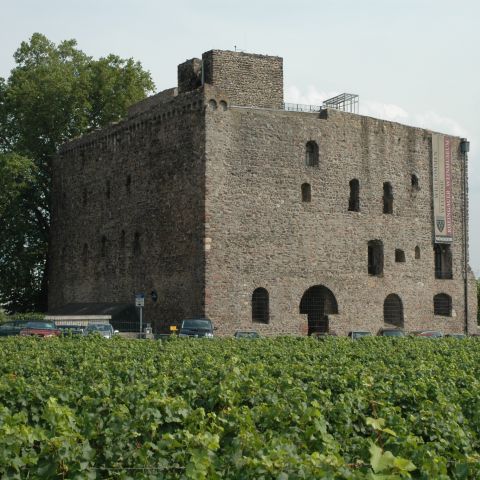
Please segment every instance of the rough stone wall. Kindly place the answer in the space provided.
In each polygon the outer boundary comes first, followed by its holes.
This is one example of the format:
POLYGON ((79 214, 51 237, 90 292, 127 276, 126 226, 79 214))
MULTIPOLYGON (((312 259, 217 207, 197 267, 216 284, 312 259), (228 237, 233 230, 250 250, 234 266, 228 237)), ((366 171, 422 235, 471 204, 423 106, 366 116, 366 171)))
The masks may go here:
POLYGON ((477 317, 478 304, 477 293, 477 285, 475 276, 470 269, 468 276, 468 302, 469 318, 468 333, 478 333, 479 327, 477 317))
POLYGON ((194 90, 202 85, 202 60, 196 58, 188 60, 178 66, 177 72, 178 80, 178 89, 179 93, 188 92, 194 90))
POLYGON ((156 323, 158 330, 183 318, 202 314, 204 297, 203 213, 204 209, 204 133, 203 96, 199 93, 190 93, 160 103, 144 113, 65 145, 54 163, 50 290, 49 309, 76 302, 100 302, 131 303, 135 292, 146 292, 145 322, 156 323), (152 290, 158 291, 158 301, 154 304, 149 295, 152 290))
POLYGON ((161 103, 167 102, 169 101, 178 94, 178 87, 168 89, 146 98, 143 100, 132 105, 128 110, 128 116, 132 117, 137 115, 142 114, 161 103))
MULTIPOLYGON (((462 221, 462 180, 458 137, 453 139, 453 179, 454 207, 453 280, 435 279, 432 236, 431 131, 332 110, 325 115, 240 108, 207 110, 206 127, 206 235, 209 247, 206 256, 206 312, 220 328, 219 333, 229 334, 238 329, 255 329, 264 334, 304 334, 307 329, 307 318, 298 311, 303 293, 311 286, 324 285, 334 293, 338 303, 339 314, 330 316, 330 328, 340 335, 352 330, 368 330, 375 333, 384 325, 383 308, 385 297, 392 293, 399 295, 403 304, 405 330, 410 331, 432 328, 448 332, 462 332, 464 328, 462 221), (257 287, 267 288, 270 300, 270 323, 266 325, 251 323, 251 295, 257 287), (367 242, 376 239, 382 240, 384 245, 384 274, 379 277, 367 275, 367 242), (453 298, 453 317, 433 316, 433 295, 445 292, 453 298), (349 181, 355 178, 360 181, 360 212, 348 212, 349 181), (310 139, 319 144, 319 167, 306 167, 305 145, 310 139), (394 197, 394 214, 383 214, 383 182, 392 182, 394 197), (311 185, 311 203, 302 203, 301 186, 305 181, 311 185), (406 263, 395 263, 395 252, 398 248, 405 251, 406 263), (411 185, 411 174, 418 175, 420 188, 417 192, 411 185), (421 258, 415 260, 414 249, 420 246, 421 258)), ((471 291, 471 304, 475 294, 471 291)))
POLYGON ((231 104, 235 105, 271 108, 281 108, 283 101, 283 59, 279 57, 218 50, 212 50, 202 55, 204 72, 204 81, 224 92, 228 97, 231 104))

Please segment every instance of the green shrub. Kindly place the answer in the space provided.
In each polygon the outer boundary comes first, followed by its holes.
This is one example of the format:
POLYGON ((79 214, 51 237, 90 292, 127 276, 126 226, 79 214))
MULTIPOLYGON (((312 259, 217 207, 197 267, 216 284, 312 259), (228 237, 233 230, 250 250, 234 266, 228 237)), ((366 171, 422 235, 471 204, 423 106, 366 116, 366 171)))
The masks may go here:
POLYGON ((0 478, 239 479, 410 479, 480 479, 480 342, 476 338, 431 340, 419 338, 393 339, 373 337, 354 342, 344 338, 328 338, 323 341, 306 338, 285 338, 252 340, 198 339, 173 339, 167 342, 94 338, 63 338, 43 340, 32 338, 11 337, 0 339, 0 478))
POLYGON ((17 313, 9 316, 8 319, 11 320, 33 320, 31 321, 38 320, 36 321, 43 320, 45 317, 45 313, 37 312, 27 312, 25 313, 17 313))

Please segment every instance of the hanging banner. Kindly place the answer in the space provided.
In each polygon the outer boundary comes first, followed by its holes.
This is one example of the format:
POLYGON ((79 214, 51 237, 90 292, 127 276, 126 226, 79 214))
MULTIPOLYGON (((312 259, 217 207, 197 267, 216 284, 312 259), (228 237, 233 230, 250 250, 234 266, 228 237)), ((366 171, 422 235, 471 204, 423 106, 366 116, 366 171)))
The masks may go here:
POLYGON ((452 165, 451 154, 451 145, 450 138, 440 134, 432 134, 432 158, 433 180, 434 221, 434 229, 435 243, 451 243, 453 240, 452 198, 452 190, 451 169, 452 165))

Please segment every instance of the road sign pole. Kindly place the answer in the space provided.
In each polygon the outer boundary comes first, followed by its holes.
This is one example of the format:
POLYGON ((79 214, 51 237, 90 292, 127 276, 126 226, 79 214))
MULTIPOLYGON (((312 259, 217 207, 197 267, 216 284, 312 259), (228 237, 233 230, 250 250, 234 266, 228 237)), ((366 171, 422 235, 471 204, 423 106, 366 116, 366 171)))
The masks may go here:
POLYGON ((138 293, 136 294, 135 295, 135 305, 140 308, 139 314, 140 326, 139 324, 140 330, 140 338, 142 338, 143 328, 143 309, 145 302, 145 298, 144 293, 138 293))

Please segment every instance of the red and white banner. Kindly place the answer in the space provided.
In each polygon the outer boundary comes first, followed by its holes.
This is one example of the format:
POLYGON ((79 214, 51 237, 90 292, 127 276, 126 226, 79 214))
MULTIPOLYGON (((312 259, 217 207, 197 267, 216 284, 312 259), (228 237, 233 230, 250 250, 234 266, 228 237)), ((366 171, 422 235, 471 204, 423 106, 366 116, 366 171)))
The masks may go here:
POLYGON ((434 220, 434 227, 435 243, 451 243, 453 239, 452 185, 451 174, 452 169, 451 146, 450 138, 440 134, 432 134, 432 157, 433 179, 434 220))

